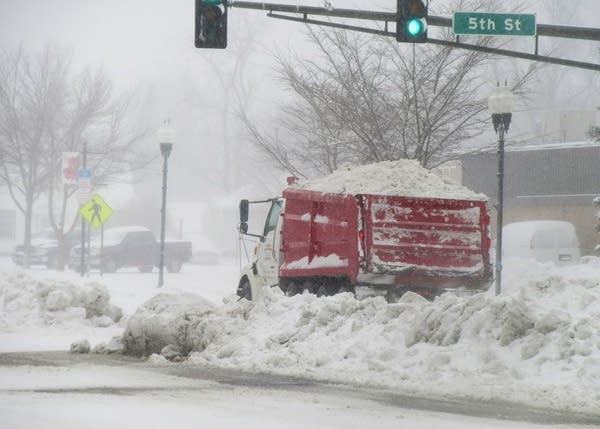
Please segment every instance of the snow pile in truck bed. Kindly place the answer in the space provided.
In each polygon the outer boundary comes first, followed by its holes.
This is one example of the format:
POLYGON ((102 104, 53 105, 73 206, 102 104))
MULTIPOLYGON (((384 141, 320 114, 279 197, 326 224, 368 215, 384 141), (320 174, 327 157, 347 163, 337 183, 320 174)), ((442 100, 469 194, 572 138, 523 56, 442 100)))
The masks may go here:
POLYGON ((343 168, 337 170, 328 176, 298 183, 296 186, 325 193, 346 194, 362 194, 395 195, 414 197, 477 200, 488 200, 485 195, 476 193, 458 184, 442 178, 433 172, 422 167, 416 160, 398 160, 396 161, 387 161, 366 165, 343 168))
POLYGON ((74 323, 91 325, 101 327, 112 325, 122 317, 122 310, 110 303, 110 296, 105 286, 95 282, 90 282, 83 284, 77 284, 63 280, 44 279, 38 280, 23 272, 19 272, 8 274, 0 272, 0 331, 9 332, 26 327, 44 326, 74 323))
MULTIPOLYGON (((140 309, 136 322, 137 326, 156 325, 155 318, 163 318, 159 331, 164 339, 154 345, 154 351, 170 343, 193 352, 190 361, 221 367, 278 373, 334 381, 387 386, 404 393, 438 397, 471 396, 486 399, 508 399, 531 404, 596 412, 600 407, 600 264, 558 269, 550 265, 513 264, 505 273, 505 291, 497 298, 492 292, 462 298, 448 294, 430 302, 412 293, 406 293, 398 304, 387 304, 381 297, 358 301, 350 293, 322 299, 310 294, 287 298, 276 288, 267 289, 256 301, 250 302, 233 297, 220 307, 209 308, 201 301, 182 300, 174 296, 164 295, 140 309)), ((137 334, 146 341, 152 330, 145 329, 137 334)))

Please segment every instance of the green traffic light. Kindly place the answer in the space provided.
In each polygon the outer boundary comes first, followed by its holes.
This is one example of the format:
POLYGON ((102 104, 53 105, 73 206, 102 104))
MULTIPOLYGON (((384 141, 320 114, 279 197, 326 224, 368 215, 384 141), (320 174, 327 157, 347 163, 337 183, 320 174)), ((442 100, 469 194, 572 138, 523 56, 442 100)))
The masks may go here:
POLYGON ((422 19, 418 19, 416 18, 408 21, 406 26, 408 34, 412 37, 417 37, 422 34, 425 30, 425 25, 422 19))

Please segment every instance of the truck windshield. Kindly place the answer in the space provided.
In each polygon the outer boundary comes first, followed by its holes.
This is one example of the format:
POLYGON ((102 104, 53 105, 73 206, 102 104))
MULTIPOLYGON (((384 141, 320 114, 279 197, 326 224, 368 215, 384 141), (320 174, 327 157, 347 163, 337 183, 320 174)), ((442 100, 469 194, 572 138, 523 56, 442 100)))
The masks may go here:
POLYGON ((275 230, 277 225, 278 220, 283 204, 283 200, 274 200, 269 212, 265 226, 264 234, 265 236, 271 231, 275 230))

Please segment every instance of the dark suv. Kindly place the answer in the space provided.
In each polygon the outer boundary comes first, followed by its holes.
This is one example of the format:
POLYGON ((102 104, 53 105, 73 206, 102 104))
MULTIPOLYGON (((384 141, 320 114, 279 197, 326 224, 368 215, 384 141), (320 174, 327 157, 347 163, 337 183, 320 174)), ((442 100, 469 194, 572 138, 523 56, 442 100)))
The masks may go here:
MULTIPOLYGON (((59 262, 59 244, 54 232, 51 228, 47 228, 39 232, 32 234, 31 242, 30 265, 44 265, 50 269, 57 269, 59 262)), ((81 231, 76 229, 64 237, 63 260, 66 264, 68 260, 71 249, 76 245, 81 238, 81 231)), ((23 265, 25 257, 25 245, 17 245, 12 255, 13 262, 18 265, 23 265)))

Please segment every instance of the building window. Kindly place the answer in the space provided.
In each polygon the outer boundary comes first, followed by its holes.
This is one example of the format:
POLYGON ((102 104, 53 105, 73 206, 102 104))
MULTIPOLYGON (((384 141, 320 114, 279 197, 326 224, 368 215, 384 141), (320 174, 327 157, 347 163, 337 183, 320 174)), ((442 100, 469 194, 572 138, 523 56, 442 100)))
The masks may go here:
POLYGON ((0 240, 14 240, 16 237, 16 210, 0 210, 0 240))

